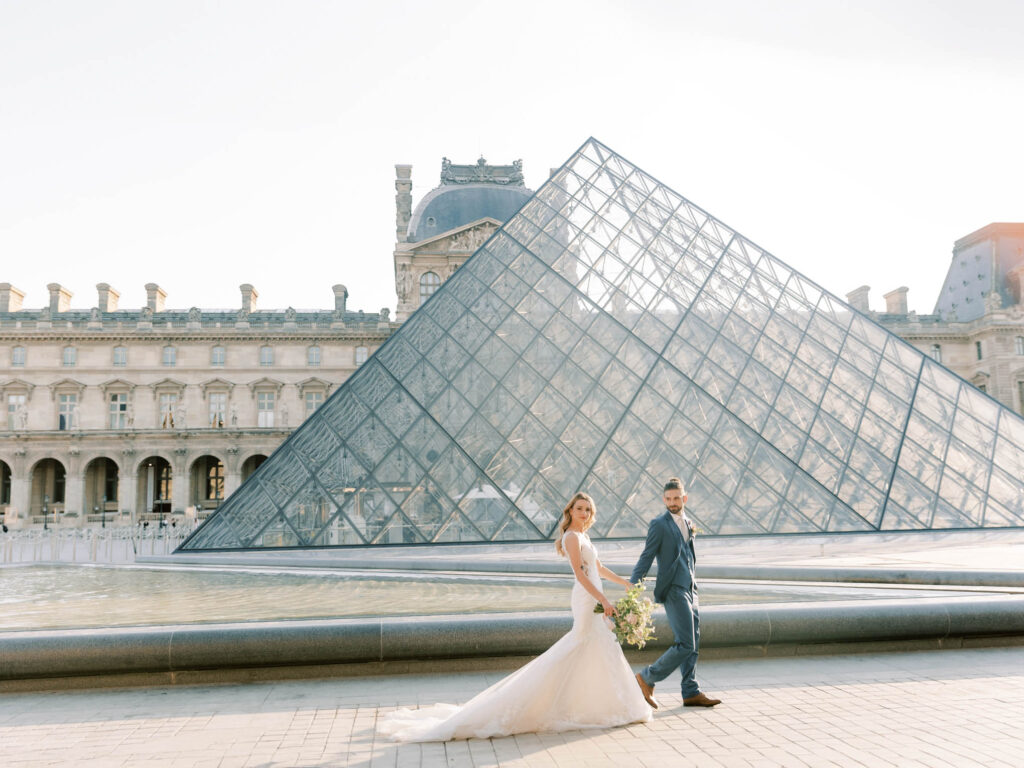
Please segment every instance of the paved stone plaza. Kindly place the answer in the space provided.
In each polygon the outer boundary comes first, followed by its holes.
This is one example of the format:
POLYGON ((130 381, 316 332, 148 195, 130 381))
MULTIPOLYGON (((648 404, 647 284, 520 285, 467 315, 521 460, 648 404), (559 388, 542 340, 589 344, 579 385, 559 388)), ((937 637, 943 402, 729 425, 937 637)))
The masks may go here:
POLYGON ((506 672, 429 674, 177 687, 4 694, 0 698, 0 753, 6 768, 37 766, 212 768, 291 766, 702 766, 1020 766, 1024 743, 1024 647, 702 662, 700 670, 706 689, 723 696, 724 704, 713 710, 683 709, 671 677, 657 688, 662 707, 650 724, 609 730, 418 745, 398 745, 375 738, 375 719, 395 706, 465 700, 506 672))

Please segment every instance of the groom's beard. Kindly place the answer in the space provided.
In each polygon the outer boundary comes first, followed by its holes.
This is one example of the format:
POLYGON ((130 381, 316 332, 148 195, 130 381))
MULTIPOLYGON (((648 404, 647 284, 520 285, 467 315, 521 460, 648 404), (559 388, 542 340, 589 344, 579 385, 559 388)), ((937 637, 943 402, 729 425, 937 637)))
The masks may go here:
POLYGON ((667 509, 673 514, 679 514, 682 509, 682 505, 667 505, 667 509))

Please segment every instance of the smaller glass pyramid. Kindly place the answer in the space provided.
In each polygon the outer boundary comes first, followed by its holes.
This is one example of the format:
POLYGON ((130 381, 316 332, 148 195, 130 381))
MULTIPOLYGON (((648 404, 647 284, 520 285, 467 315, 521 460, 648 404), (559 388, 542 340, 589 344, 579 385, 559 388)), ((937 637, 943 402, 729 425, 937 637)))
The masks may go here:
POLYGON ((734 534, 1021 526, 1024 521, 1024 420, 591 138, 500 229, 181 546, 182 550, 550 540, 565 502, 578 488, 591 492, 598 506, 597 535, 608 538, 643 536, 649 518, 659 510, 663 479, 678 475, 688 483, 688 510, 707 533, 734 534))

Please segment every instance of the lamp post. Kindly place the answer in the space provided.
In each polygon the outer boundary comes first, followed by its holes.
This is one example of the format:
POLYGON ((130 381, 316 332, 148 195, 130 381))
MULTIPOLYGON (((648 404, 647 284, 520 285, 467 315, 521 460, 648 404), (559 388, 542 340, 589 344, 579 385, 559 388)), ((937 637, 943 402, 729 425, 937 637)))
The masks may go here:
POLYGON ((42 511, 44 519, 44 530, 48 530, 48 508, 49 496, 46 494, 44 494, 43 499, 42 511))
POLYGON ((101 527, 105 529, 105 511, 107 500, 106 495, 103 495, 101 505, 101 527))

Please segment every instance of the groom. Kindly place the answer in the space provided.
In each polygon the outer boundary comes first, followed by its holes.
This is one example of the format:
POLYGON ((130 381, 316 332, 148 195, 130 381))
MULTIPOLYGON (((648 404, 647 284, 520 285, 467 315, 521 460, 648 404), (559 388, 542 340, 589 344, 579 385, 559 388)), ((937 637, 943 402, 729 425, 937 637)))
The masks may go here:
POLYGON ((646 701, 652 708, 659 708, 653 694, 654 686, 678 667, 682 677, 682 694, 684 706, 712 707, 722 702, 702 693, 695 678, 699 644, 699 617, 695 569, 694 528, 682 509, 687 499, 680 479, 672 478, 664 485, 663 496, 666 512, 651 520, 644 549, 629 580, 636 585, 647 575, 653 560, 657 558, 658 570, 654 594, 655 602, 663 603, 676 642, 658 659, 635 676, 646 701))

